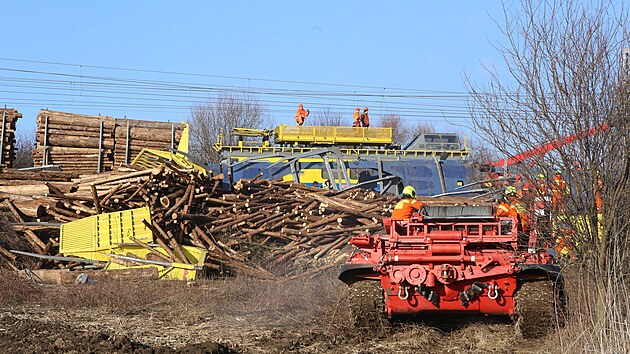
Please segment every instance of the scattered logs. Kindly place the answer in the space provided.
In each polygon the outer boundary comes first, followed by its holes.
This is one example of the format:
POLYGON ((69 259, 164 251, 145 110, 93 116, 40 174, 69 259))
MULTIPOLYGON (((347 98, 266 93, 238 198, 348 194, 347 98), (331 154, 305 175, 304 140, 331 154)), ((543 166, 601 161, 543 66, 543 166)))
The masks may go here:
MULTIPOLYGON (((151 227, 156 242, 167 250, 169 261, 185 262, 180 245, 190 245, 204 248, 209 252, 205 264, 208 269, 218 272, 245 274, 251 276, 269 278, 279 274, 294 276, 302 270, 323 267, 327 256, 334 257, 353 235, 378 231, 381 227, 380 218, 389 214, 394 202, 392 198, 368 190, 354 189, 340 193, 290 182, 251 179, 240 181, 230 188, 223 185, 223 175, 204 177, 192 169, 183 169, 164 163, 160 168, 138 171, 126 169, 95 175, 85 175, 73 180, 73 187, 63 189, 54 183, 44 183, 49 192, 25 203, 39 203, 46 211, 37 220, 55 224, 67 222, 103 212, 117 211, 148 206, 152 214, 151 227)), ((58 241, 52 230, 36 223, 30 229, 27 221, 35 221, 35 210, 26 213, 16 202, 21 196, 4 194, 5 201, 15 216, 21 218, 20 225, 13 229, 31 242, 35 252, 56 255, 58 241)), ((55 265, 48 261, 45 265, 49 267, 55 265)), ((57 267, 64 266, 63 262, 57 262, 57 267)))

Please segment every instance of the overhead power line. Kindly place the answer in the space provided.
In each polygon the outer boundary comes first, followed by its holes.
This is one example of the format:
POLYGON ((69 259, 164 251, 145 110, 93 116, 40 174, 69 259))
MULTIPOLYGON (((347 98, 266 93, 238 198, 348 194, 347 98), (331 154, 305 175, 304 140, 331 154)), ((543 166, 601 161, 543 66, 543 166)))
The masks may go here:
POLYGON ((297 103, 304 103, 314 113, 319 110, 330 110, 350 117, 355 107, 369 106, 373 117, 388 114, 397 114, 403 119, 412 121, 469 120, 467 102, 469 94, 458 91, 449 91, 396 88, 301 81, 281 80, 214 75, 77 64, 9 58, 0 58, 6 64, 17 63, 20 67, 0 66, 0 72, 11 73, 0 77, 0 101, 32 107, 59 107, 65 109, 79 108, 145 112, 173 113, 187 116, 193 107, 207 103, 215 103, 221 95, 251 94, 274 118, 293 117, 297 103), (85 68, 143 74, 173 75, 181 77, 206 78, 247 81, 247 86, 223 82, 202 82, 178 79, 162 80, 155 77, 151 78, 104 74, 84 73, 85 68), (81 68, 81 73, 68 72, 61 67, 81 68), (37 66, 53 66, 58 69, 37 68, 37 66), (251 80, 264 85, 251 86, 251 80))

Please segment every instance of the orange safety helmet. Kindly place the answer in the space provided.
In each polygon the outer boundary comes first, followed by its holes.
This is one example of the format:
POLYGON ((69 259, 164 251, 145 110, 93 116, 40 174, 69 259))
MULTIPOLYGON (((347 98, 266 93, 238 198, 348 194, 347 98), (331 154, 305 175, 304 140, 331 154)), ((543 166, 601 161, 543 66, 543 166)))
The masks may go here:
POLYGON ((358 107, 354 110, 359 111, 360 111, 360 108, 358 107))
POLYGON ((368 107, 364 107, 364 111, 368 111, 368 107))
POLYGON ((300 103, 298 106, 298 108, 303 108, 303 104, 300 103))

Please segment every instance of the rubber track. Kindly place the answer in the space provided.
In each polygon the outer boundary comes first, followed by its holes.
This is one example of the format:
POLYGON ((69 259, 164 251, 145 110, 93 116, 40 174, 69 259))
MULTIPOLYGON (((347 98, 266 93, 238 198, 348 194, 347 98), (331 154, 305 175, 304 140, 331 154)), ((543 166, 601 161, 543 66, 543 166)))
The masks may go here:
POLYGON ((356 328, 367 330, 373 332, 385 331, 389 326, 389 322, 385 317, 384 297, 380 282, 376 281, 360 281, 350 285, 349 290, 349 303, 352 322, 356 328))
POLYGON ((537 280, 523 283, 515 296, 516 308, 516 332, 525 338, 534 338, 546 335, 552 331, 559 323, 558 315, 556 311, 556 308, 560 302, 557 295, 554 291, 554 285, 552 281, 548 280, 537 280))

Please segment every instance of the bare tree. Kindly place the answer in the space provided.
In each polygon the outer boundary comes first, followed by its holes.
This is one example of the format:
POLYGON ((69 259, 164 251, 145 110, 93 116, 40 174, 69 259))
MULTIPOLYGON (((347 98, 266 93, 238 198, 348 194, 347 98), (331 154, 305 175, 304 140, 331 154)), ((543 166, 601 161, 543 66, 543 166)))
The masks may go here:
POLYGON ((392 128, 392 137, 394 143, 402 146, 407 143, 410 139, 411 133, 409 128, 401 118, 399 114, 386 114, 380 117, 380 126, 387 128, 392 128))
POLYGON ((490 162, 500 159, 498 157, 497 151, 487 144, 470 138, 467 142, 468 148, 470 152, 467 158, 471 163, 472 167, 469 171, 469 177, 471 181, 480 181, 488 179, 491 171, 491 167, 490 162))
POLYGON ((380 127, 392 128, 393 142, 398 145, 403 146, 410 142, 418 135, 435 132, 435 128, 434 125, 426 122, 419 122, 411 126, 404 121, 398 114, 387 114, 380 117, 380 127))
POLYGON ((351 122, 344 121, 342 113, 338 111, 332 111, 330 107, 327 107, 322 110, 317 112, 312 120, 312 125, 329 126, 347 126, 351 125, 351 122))
POLYGON ((410 138, 412 139, 419 135, 431 133, 435 133, 436 131, 435 127, 432 123, 424 122, 417 122, 410 130, 410 138))
POLYGON ((244 93, 221 93, 215 98, 210 98, 207 103, 201 104, 194 107, 191 112, 191 116, 188 121, 190 128, 191 155, 201 163, 218 162, 220 158, 219 153, 213 148, 213 144, 218 143, 219 136, 223 145, 236 144, 236 140, 232 133, 232 129, 239 127, 257 129, 270 129, 273 124, 265 109, 252 95, 244 93))
MULTIPOLYGON (((623 277, 630 269, 630 202, 628 196, 630 185, 630 124, 628 102, 628 81, 620 80, 620 55, 624 46, 629 46, 627 9, 616 7, 613 1, 586 2, 562 1, 541 2, 526 0, 516 15, 506 8, 504 32, 507 44, 499 47, 510 75, 507 81, 492 70, 488 70, 492 77, 488 85, 480 85, 468 80, 468 85, 473 97, 471 108, 475 129, 498 151, 507 156, 542 146, 554 150, 519 168, 527 179, 534 180, 536 174, 560 169, 570 184, 571 191, 563 191, 562 210, 556 224, 562 223, 571 230, 569 240, 582 268, 587 270, 590 295, 582 298, 588 307, 593 301, 593 350, 599 352, 625 351, 622 346, 630 344, 630 335, 628 331, 628 286, 623 277), (611 335, 612 330, 620 341, 606 342, 611 335)), ((557 228, 549 242, 562 233, 557 228)))
POLYGON ((27 133, 22 131, 16 133, 16 141, 15 145, 16 153, 15 160, 13 164, 13 168, 18 168, 33 167, 33 156, 32 151, 34 147, 35 141, 35 131, 33 130, 27 133))

